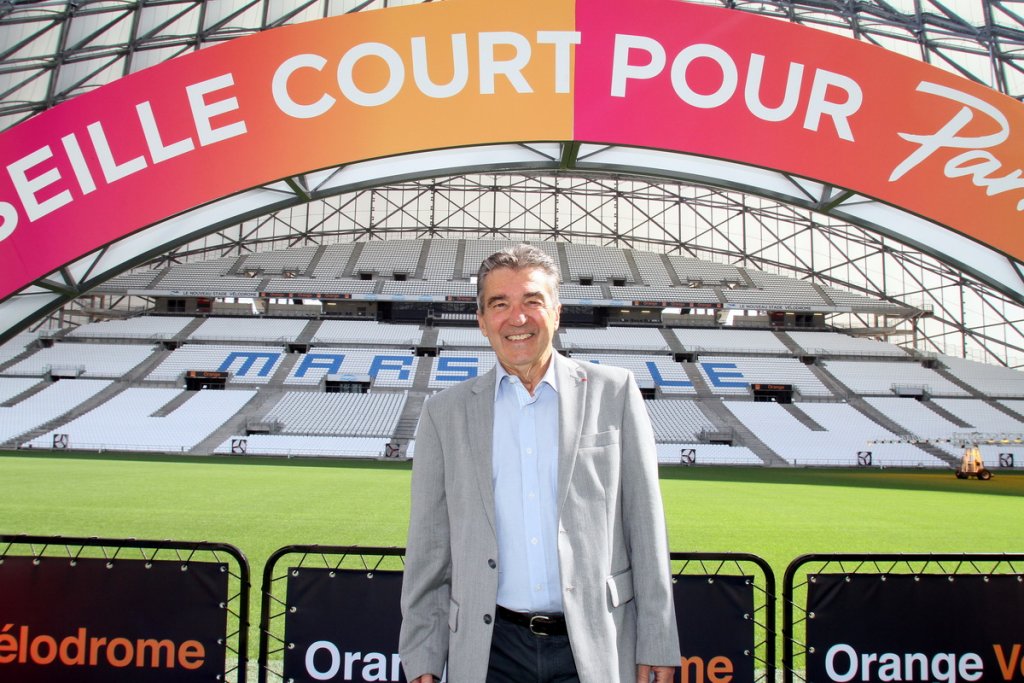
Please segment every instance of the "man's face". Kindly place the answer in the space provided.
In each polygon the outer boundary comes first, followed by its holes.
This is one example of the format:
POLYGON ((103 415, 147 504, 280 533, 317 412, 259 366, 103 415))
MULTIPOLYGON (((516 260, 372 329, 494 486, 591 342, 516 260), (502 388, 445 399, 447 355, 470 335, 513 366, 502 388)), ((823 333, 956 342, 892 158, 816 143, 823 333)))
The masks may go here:
POLYGON ((478 321, 481 331, 488 339, 500 362, 510 373, 518 376, 529 385, 538 379, 546 368, 553 350, 553 336, 559 325, 561 305, 556 303, 553 288, 558 285, 540 269, 530 268, 515 270, 508 268, 496 268, 485 277, 483 287, 483 309, 478 312, 478 321))

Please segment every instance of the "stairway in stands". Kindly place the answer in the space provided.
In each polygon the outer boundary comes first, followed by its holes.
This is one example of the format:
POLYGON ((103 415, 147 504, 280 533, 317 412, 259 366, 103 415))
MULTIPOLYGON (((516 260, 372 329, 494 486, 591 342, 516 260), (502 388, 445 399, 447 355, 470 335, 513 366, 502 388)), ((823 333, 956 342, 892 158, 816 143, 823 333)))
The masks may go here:
POLYGON ((776 338, 790 351, 796 356, 798 357, 805 354, 804 350, 783 330, 774 330, 773 333, 776 338))
MULTIPOLYGON (((967 391, 972 397, 982 401, 994 409, 1018 421, 1023 417, 1011 409, 1005 406, 999 401, 983 393, 973 386, 962 380, 950 372, 943 366, 937 363, 932 369, 938 374, 947 380, 967 391)), ((949 413, 933 403, 931 406, 936 412, 949 413)), ((967 425, 953 415, 952 422, 967 425)))
MULTIPOLYGON (((897 436, 903 435, 905 431, 903 427, 875 408, 844 385, 823 367, 814 364, 808 366, 816 377, 837 396, 843 399, 851 406, 888 431, 897 436)), ((944 462, 956 465, 955 459, 944 451, 930 444, 914 444, 921 450, 944 462)), ((928 406, 934 408, 938 406, 928 406)))
POLYGON ((252 416, 265 412, 261 409, 267 404, 273 402, 280 396, 279 392, 269 391, 258 389, 255 395, 245 404, 243 408, 229 420, 216 429, 189 451, 190 454, 203 455, 213 454, 217 447, 233 436, 245 434, 247 422, 252 416))
POLYGON ((798 404, 791 403, 787 404, 784 403, 779 406, 790 414, 794 419, 804 426, 810 431, 815 432, 823 432, 828 431, 825 427, 821 426, 802 410, 800 409, 798 404))
POLYGON ((181 344, 185 343, 192 334, 205 322, 206 318, 202 317, 196 317, 185 326, 178 334, 174 335, 173 340, 175 342, 181 344))
MULTIPOLYGON (((7 445, 19 445, 30 441, 93 410, 111 399, 128 387, 124 384, 113 380, 112 383, 92 397, 61 416, 43 424, 32 430, 8 442, 7 445)), ((64 381, 76 381, 74 380, 60 380, 64 381)))
POLYGON ((427 396, 423 394, 417 393, 408 395, 402 412, 398 420, 393 434, 395 440, 406 443, 414 439, 420 413, 427 396))
MULTIPOLYGON (((430 393, 429 382, 433 369, 435 358, 423 356, 419 358, 416 374, 413 383, 413 388, 408 392, 406 401, 402 412, 397 422, 394 437, 397 441, 406 442, 414 439, 419 417, 424 403, 430 393)), ((437 330, 433 328, 426 328, 422 345, 427 346, 432 346, 436 344, 437 330), (434 335, 432 339, 429 335, 432 331, 434 335), (427 340, 431 340, 428 345, 427 340)))
POLYGON ((641 283, 645 281, 641 273, 631 250, 624 249, 622 252, 625 261, 631 275, 631 282, 636 283, 641 283))
POLYGON ((39 342, 33 342, 26 345, 25 349, 20 353, 12 357, 5 362, 0 363, 0 371, 6 370, 6 369, 15 365, 37 352, 40 348, 39 342))
MULTIPOLYGON (((895 435, 902 436, 905 431, 903 427, 890 419, 883 413, 867 402, 861 396, 850 396, 849 404, 878 424, 895 435)), ((959 464, 957 456, 952 456, 947 452, 934 445, 926 443, 915 443, 914 446, 934 457, 955 467, 959 464)))
POLYGON ((762 441, 724 406, 721 400, 702 400, 698 404, 702 411, 711 418, 714 423, 724 425, 736 435, 733 445, 745 446, 756 455, 762 459, 767 466, 789 466, 786 461, 762 441))

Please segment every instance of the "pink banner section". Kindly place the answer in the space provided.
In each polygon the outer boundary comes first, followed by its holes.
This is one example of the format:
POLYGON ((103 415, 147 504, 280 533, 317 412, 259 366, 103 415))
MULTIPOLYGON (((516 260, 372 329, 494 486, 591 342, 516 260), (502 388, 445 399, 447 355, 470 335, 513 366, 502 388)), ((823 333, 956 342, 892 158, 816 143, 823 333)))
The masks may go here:
POLYGON ((638 0, 627 5, 613 0, 579 1, 576 28, 584 38, 577 50, 575 140, 672 150, 759 166, 829 183, 894 205, 956 230, 1021 260, 1024 256, 1024 231, 1020 230, 1024 205, 1024 180, 1019 166, 1024 148, 1024 109, 1018 101, 939 69, 858 41, 750 14, 663 0, 638 0))
POLYGON ((451 1, 360 13, 271 30, 181 57, 122 79, 52 109, 0 135, 0 300, 104 245, 199 206, 289 176, 357 161, 432 150, 513 142, 580 141, 678 151, 764 167, 836 185, 905 209, 1024 261, 1024 237, 1018 229, 1024 198, 1020 150, 1024 148, 1024 105, 926 64, 825 32, 737 12, 667 0, 520 0, 495 12, 488 2, 451 1))

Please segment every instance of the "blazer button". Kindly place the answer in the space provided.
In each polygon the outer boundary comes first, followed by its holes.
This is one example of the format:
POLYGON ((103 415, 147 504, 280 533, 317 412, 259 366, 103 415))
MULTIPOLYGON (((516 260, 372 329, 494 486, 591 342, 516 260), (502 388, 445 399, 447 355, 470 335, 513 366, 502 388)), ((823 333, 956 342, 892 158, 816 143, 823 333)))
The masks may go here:
POLYGON ((489 625, 492 621, 492 616, 488 614, 485 614, 483 618, 484 623, 489 625))
POLYGON ((496 568, 496 563, 494 559, 489 559, 488 562, 488 566, 493 569, 496 568))

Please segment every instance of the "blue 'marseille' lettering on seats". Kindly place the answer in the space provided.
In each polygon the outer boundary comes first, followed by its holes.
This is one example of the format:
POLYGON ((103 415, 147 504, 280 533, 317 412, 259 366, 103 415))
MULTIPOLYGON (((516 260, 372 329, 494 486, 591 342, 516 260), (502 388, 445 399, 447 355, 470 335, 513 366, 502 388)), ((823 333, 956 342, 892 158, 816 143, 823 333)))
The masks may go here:
POLYGON ((654 361, 647 361, 645 364, 656 386, 673 387, 693 387, 692 381, 684 380, 668 380, 664 379, 657 365, 654 361))
POLYGON ((294 378, 303 378, 309 369, 322 369, 326 370, 326 374, 338 374, 345 357, 344 354, 334 354, 308 353, 303 355, 302 359, 294 374, 294 378))
POLYGON ((449 382, 460 382, 477 376, 478 370, 479 358, 471 357, 448 357, 442 356, 438 360, 435 377, 436 381, 449 382), (453 373, 451 374, 441 374, 443 373, 453 373))
MULTIPOLYGON (((435 380, 439 382, 459 382, 478 376, 480 358, 467 357, 441 356, 437 361, 435 380)), ((717 363, 707 362, 701 364, 712 385, 721 388, 745 388, 749 385, 735 363, 717 363), (729 381, 737 379, 744 381, 729 381)), ((680 380, 666 379, 655 361, 645 361, 645 365, 655 385, 661 387, 692 387, 693 383, 688 380, 680 380)), ((378 356, 374 362, 374 368, 378 367, 380 359, 387 358, 400 360, 407 365, 411 363, 411 359, 404 357, 390 357, 378 356)), ((600 364, 600 359, 586 359, 593 363, 600 364)), ((372 368, 370 375, 376 374, 372 368)))
POLYGON ((724 378, 744 378, 743 373, 738 371, 732 372, 727 371, 726 369, 737 370, 737 365, 734 363, 716 363, 707 362, 700 363, 713 386, 724 388, 745 388, 750 384, 745 381, 738 382, 732 381, 728 381, 724 378))
MULTIPOLYGON (((644 364, 654 385, 660 387, 691 387, 694 385, 688 380, 675 380, 665 379, 661 371, 658 367, 656 361, 644 361, 644 364)), ((601 364, 601 360, 592 358, 587 360, 591 363, 596 364, 601 364)))
POLYGON ((241 361, 241 365, 238 370, 233 374, 238 377, 246 377, 253 366, 258 360, 262 360, 263 364, 257 373, 257 376, 262 377, 268 376, 275 365, 281 356, 281 352, 260 352, 236 351, 229 354, 218 369, 218 371, 229 371, 233 364, 237 361, 241 361))
POLYGON ((375 379, 380 371, 398 371, 398 379, 403 380, 409 379, 410 375, 409 369, 413 363, 413 358, 408 356, 393 356, 379 355, 374 357, 368 374, 375 379))

